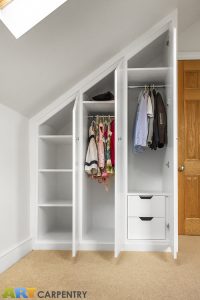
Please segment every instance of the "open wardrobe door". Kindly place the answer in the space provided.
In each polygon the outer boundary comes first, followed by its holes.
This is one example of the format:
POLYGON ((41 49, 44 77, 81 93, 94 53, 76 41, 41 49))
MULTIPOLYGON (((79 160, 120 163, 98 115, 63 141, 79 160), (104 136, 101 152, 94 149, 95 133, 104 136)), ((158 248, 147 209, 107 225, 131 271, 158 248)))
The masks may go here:
POLYGON ((79 176, 80 162, 80 154, 79 150, 80 150, 79 134, 80 122, 80 98, 81 97, 77 96, 75 102, 73 110, 73 221, 72 228, 73 232, 72 237, 72 256, 75 257, 77 253, 78 247, 79 234, 78 221, 78 210, 80 195, 79 197, 80 189, 80 180, 79 176))
POLYGON ((177 144, 177 136, 178 138, 177 125, 178 120, 177 113, 177 37, 176 22, 172 22, 169 31, 169 58, 170 66, 169 70, 168 95, 168 113, 169 117, 168 124, 169 131, 168 138, 168 146, 170 166, 169 171, 172 167, 174 169, 169 173, 171 174, 169 184, 169 208, 170 224, 169 231, 170 245, 173 257, 176 259, 178 250, 178 172, 177 159, 178 155, 177 144))
POLYGON ((122 60, 115 71, 115 257, 118 257, 123 247, 125 236, 124 238, 125 218, 124 212, 125 202, 125 184, 126 176, 125 169, 125 151, 124 147, 126 143, 126 135, 125 116, 127 92, 127 86, 126 61, 122 60))

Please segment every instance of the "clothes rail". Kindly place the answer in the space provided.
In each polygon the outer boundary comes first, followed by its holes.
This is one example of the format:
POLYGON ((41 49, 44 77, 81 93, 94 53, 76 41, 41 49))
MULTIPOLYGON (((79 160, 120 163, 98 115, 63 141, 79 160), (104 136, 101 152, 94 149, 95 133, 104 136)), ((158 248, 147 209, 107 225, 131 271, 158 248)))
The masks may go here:
POLYGON ((89 115, 88 118, 93 118, 100 117, 109 118, 107 117, 113 118, 116 116, 108 115, 102 115, 96 114, 98 115, 89 115))
POLYGON ((164 88, 168 86, 166 85, 149 85, 151 86, 147 85, 143 85, 133 86, 129 85, 128 88, 134 89, 135 88, 146 88, 144 87, 149 88, 149 87, 152 88, 164 88))

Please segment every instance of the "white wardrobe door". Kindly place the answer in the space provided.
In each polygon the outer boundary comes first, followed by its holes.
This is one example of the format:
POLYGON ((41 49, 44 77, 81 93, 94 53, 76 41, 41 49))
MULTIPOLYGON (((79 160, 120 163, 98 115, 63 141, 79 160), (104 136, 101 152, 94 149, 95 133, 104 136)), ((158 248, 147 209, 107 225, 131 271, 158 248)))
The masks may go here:
POLYGON ((125 162, 125 152, 124 145, 126 133, 125 119, 126 117, 125 110, 126 112, 127 94, 127 83, 126 60, 122 60, 115 71, 115 257, 118 257, 123 246, 125 238, 124 236, 125 224, 125 215, 124 211, 125 203, 125 162))
POLYGON ((167 81, 167 99, 168 105, 167 109, 168 119, 168 145, 166 149, 166 161, 169 161, 169 168, 165 170, 164 177, 165 175, 164 181, 165 189, 169 196, 168 198, 169 222, 170 226, 169 229, 169 233, 170 245, 172 253, 175 259, 177 257, 178 247, 178 196, 177 165, 177 66, 176 68, 177 60, 177 49, 176 26, 175 22, 172 22, 169 27, 169 49, 168 53, 169 69, 169 73, 167 81))
POLYGON ((78 225, 79 225, 78 219, 79 219, 78 209, 80 201, 79 200, 80 180, 79 176, 80 172, 80 144, 79 140, 80 120, 80 97, 78 96, 75 101, 74 107, 73 110, 73 224, 72 231, 73 229, 72 250, 72 257, 76 256, 77 251, 78 247, 79 235, 78 225))
POLYGON ((177 142, 178 138, 178 134, 177 125, 178 121, 177 102, 178 104, 177 95, 177 31, 176 24, 173 24, 171 31, 172 39, 173 41, 172 46, 173 56, 172 54, 173 60, 172 64, 173 68, 173 158, 174 156, 173 163, 173 171, 174 175, 173 177, 174 181, 173 190, 173 195, 174 199, 171 209, 174 212, 171 214, 173 217, 173 223, 172 242, 172 246, 173 255, 175 259, 177 258, 178 248, 178 153, 178 144, 177 142))

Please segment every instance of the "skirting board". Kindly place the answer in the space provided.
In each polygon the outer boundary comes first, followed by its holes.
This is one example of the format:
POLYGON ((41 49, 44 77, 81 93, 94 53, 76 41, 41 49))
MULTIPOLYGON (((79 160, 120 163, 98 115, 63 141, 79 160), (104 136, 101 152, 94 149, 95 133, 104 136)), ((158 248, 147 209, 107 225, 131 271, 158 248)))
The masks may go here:
POLYGON ((4 253, 0 254, 0 273, 4 272, 6 270, 22 258, 30 252, 32 251, 32 240, 33 239, 29 238, 27 239, 15 246, 10 249, 4 253))

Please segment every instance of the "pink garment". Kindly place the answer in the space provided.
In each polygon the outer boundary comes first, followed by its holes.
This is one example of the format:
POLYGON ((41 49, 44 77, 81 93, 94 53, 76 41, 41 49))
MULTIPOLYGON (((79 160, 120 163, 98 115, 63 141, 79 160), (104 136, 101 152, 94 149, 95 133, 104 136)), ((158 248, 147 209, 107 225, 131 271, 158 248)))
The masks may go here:
POLYGON ((105 160, 104 143, 104 127, 103 123, 99 123, 99 132, 98 149, 98 156, 99 168, 104 168, 105 166, 105 160))
POLYGON ((111 123, 110 127, 110 131, 112 132, 110 143, 110 153, 112 165, 114 168, 115 164, 115 124, 114 119, 111 123))

